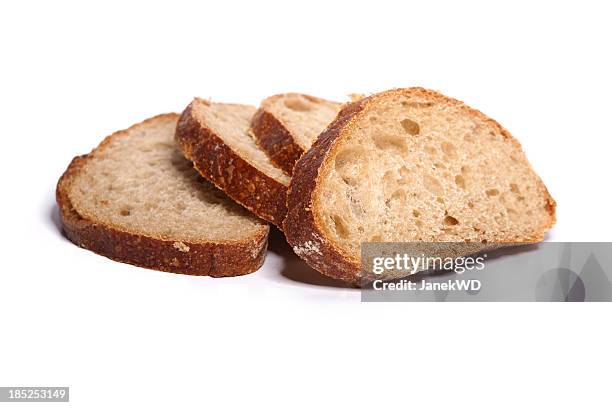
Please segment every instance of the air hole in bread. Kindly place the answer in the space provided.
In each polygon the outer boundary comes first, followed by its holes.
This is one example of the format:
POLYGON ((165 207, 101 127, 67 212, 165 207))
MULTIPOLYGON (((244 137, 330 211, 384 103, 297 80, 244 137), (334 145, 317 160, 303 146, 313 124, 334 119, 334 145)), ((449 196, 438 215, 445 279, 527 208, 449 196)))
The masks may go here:
POLYGON ((469 133, 466 133, 463 137, 465 141, 471 143, 475 142, 475 138, 473 134, 469 133))
POLYGON ((120 215, 123 216, 130 216, 131 214, 131 208, 127 207, 125 207, 120 210, 120 215))
POLYGON ((368 159, 364 148, 360 147, 355 147, 353 148, 348 148, 338 153, 335 159, 335 169, 338 174, 346 184, 353 186, 358 183, 362 175, 366 174, 368 170, 368 159))
POLYGON ((385 203, 387 207, 391 207, 394 203, 398 203, 402 204, 406 202, 406 193, 403 189, 398 189, 391 194, 390 198, 385 201, 385 203))
POLYGON ((420 127, 418 123, 409 119, 406 118, 401 121, 401 125, 405 131, 411 135, 418 135, 420 132, 420 127))
POLYGON ((406 139, 400 136, 387 134, 377 134, 371 136, 376 147, 382 150, 390 150, 388 149, 396 150, 402 154, 406 154, 408 149, 406 139))
POLYGON ((511 192, 516 193, 514 194, 519 194, 520 192, 517 184, 513 183, 510 183, 510 188, 511 192))
POLYGON ((302 112, 310 111, 312 108, 310 104, 297 96, 293 96, 291 97, 287 97, 284 101, 285 106, 290 109, 295 111, 302 112))
POLYGON ((445 226, 454 226, 459 224, 459 222, 456 218, 449 215, 446 215, 443 222, 445 226))
POLYGON ((431 193, 434 195, 439 195, 443 194, 444 191, 442 185, 435 177, 428 175, 424 175, 423 178, 423 184, 426 189, 431 193))
POLYGON ((441 144, 441 148, 444 154, 448 156, 450 158, 455 158, 456 156, 456 151, 454 145, 448 142, 442 142, 441 144))
POLYGON ((400 189, 397 189, 391 196, 391 198, 400 201, 405 201, 406 196, 406 192, 404 190, 400 189))
POLYGON ((393 182, 395 181, 395 171, 393 170, 388 170, 384 173, 383 177, 383 181, 386 183, 393 182))
POLYGON ((465 189, 465 180, 462 175, 459 175, 455 176, 455 182, 458 187, 462 189, 465 189))
POLYGON ((381 235, 379 234, 375 234, 377 235, 374 235, 370 238, 370 242, 382 242, 383 240, 381 235))
POLYGON ((400 176, 398 180, 399 183, 402 184, 408 184, 410 172, 407 167, 403 166, 401 166, 399 170, 399 174, 400 176))
POLYGON ((434 156, 437 152, 436 148, 432 146, 426 146, 424 149, 427 154, 434 156))
POLYGON ((352 213, 357 217, 360 218, 364 216, 365 215, 365 211, 360 201, 352 195, 349 195, 350 208, 352 213))
POLYGON ((341 216, 337 215, 333 215, 331 218, 336 234, 339 238, 341 238, 345 239, 349 237, 349 230, 346 224, 343 220, 341 216))
POLYGON ((499 190, 495 189, 488 189, 490 190, 486 190, 486 192, 487 196, 491 197, 499 195, 499 190))
POLYGON ((417 218, 421 216, 421 214, 418 210, 414 209, 412 212, 413 216, 417 218))

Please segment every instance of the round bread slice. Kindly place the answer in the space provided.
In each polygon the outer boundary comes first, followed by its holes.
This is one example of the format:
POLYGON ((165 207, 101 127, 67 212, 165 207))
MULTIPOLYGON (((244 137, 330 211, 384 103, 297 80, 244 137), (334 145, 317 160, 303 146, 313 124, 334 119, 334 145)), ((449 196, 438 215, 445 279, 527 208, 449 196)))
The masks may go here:
POLYGON ((360 243, 365 242, 474 242, 495 246, 540 241, 555 222, 555 202, 528 162, 518 142, 494 120, 454 99, 421 88, 388 90, 347 105, 307 153, 296 163, 288 195, 288 213, 284 223, 284 231, 295 252, 323 274, 360 285, 360 243))
POLYGON ((215 103, 196 97, 182 114, 176 130, 176 141, 183 154, 192 161, 199 173, 213 183, 235 201, 263 219, 272 222, 280 228, 286 213, 286 194, 290 179, 282 170, 274 165, 266 154, 249 134, 250 122, 256 109, 252 106, 235 104, 215 103))
POLYGON ((203 180, 177 149, 173 139, 179 114, 167 114, 157 116, 107 137, 91 154, 75 157, 59 181, 56 192, 63 228, 67 237, 77 245, 118 261, 153 269, 178 273, 218 277, 243 275, 259 269, 265 258, 269 226, 230 200, 207 181, 203 180))
POLYGON ((253 117, 251 124, 252 131, 259 145, 263 148, 274 163, 288 174, 292 174, 295 163, 312 145, 321 132, 326 128, 337 115, 342 105, 338 103, 299 93, 286 93, 268 97, 262 101, 259 109, 253 117))

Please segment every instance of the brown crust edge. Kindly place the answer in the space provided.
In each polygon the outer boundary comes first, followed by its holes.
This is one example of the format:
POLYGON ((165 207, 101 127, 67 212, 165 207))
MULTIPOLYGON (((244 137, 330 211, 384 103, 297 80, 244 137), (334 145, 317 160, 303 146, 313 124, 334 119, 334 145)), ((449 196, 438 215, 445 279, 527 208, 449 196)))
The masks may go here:
MULTIPOLYGON (((178 245, 176 241, 146 236, 126 231, 105 223, 83 218, 74 208, 69 198, 68 191, 75 176, 91 157, 91 153, 75 157, 59 180, 56 189, 56 199, 59 209, 62 226, 66 237, 76 245, 117 261, 151 269, 169 272, 193 275, 205 275, 213 277, 224 277, 244 275, 258 270, 264 262, 267 246, 269 227, 264 228, 250 240, 240 242, 226 241, 197 243, 180 241, 190 249, 184 253, 184 246, 178 245), (179 250, 177 246, 181 247, 183 251, 179 250)), ((114 137, 124 135, 135 126, 161 118, 172 116, 178 117, 178 114, 164 114, 149 119, 126 130, 119 131, 106 138, 94 151, 106 145, 114 137)))
POLYGON ((200 122, 193 112, 193 104, 197 102, 207 104, 207 101, 196 98, 182 113, 176 128, 175 139, 179 148, 187 158, 193 162, 196 169, 201 175, 213 183, 235 201, 259 217, 274 224, 282 229, 282 223, 286 214, 286 196, 288 187, 277 181, 254 167, 228 146, 222 139, 203 123, 200 122))
POLYGON ((264 107, 260 107, 252 118, 251 127, 254 136, 260 146, 268 155, 271 161, 289 175, 293 174, 293 168, 298 159, 304 154, 304 149, 297 144, 289 131, 274 115, 267 111, 264 107))
MULTIPOLYGON (((361 266, 358 260, 352 258, 327 238, 317 222, 315 214, 311 209, 313 205, 313 196, 317 186, 319 173, 327 158, 333 154, 334 146, 344 129, 348 128, 357 116, 370 102, 394 92, 409 92, 435 98, 460 107, 468 113, 481 119, 497 128, 506 139, 520 147, 519 142, 501 125, 481 112, 466 105, 462 102, 434 91, 421 88, 405 88, 388 90, 345 105, 336 118, 320 136, 312 147, 296 162, 287 197, 288 212, 284 222, 284 232, 287 240, 297 254, 313 268, 326 275, 359 286, 363 283, 360 278, 361 266)), ((549 193, 544 183, 540 180, 545 197, 545 205, 551 217, 549 222, 541 227, 540 231, 524 238, 520 243, 530 243, 542 241, 545 233, 556 223, 556 203, 549 193)))
POLYGON ((354 285, 359 285, 359 265, 345 256, 331 241, 327 240, 315 220, 314 214, 311 210, 312 204, 312 196, 317 184, 319 170, 325 159, 330 154, 331 148, 343 129, 364 107, 364 99, 356 102, 345 105, 336 118, 318 138, 314 145, 296 163, 287 196, 288 211, 284 223, 284 230, 286 238, 296 254, 306 261, 310 266, 322 273, 333 278, 342 280, 354 285))

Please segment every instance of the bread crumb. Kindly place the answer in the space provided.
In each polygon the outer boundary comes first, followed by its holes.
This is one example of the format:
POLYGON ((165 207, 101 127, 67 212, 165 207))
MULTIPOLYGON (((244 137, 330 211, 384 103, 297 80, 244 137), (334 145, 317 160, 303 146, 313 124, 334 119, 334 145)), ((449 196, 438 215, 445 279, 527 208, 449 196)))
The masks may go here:
POLYGON ((185 253, 189 252, 190 249, 191 248, 182 242, 178 241, 173 243, 173 247, 180 251, 185 253))

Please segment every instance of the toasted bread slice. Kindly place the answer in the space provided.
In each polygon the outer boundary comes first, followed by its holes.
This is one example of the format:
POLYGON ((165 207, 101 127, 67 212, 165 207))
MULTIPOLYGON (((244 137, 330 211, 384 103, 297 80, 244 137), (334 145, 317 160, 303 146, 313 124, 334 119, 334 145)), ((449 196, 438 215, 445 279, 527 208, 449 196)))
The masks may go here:
POLYGON ((269 226, 234 203, 209 183, 201 178, 176 147, 173 138, 179 114, 165 114, 150 119, 109 136, 89 154, 75 157, 57 184, 56 196, 65 233, 71 241, 80 246, 115 260, 157 270, 197 275, 208 275, 216 277, 241 275, 256 271, 264 262, 269 226))
POLYGON ((284 223, 284 231, 295 252, 321 273, 356 284, 360 284, 360 243, 367 241, 400 242, 477 242, 496 246, 540 241, 555 222, 555 202, 527 160, 518 142, 494 120, 454 99, 421 88, 387 90, 347 105, 307 153, 296 163, 288 196, 288 213, 284 223))
POLYGON ((260 148, 249 134, 250 122, 256 108, 246 105, 215 103, 196 97, 182 114, 176 130, 176 140, 183 154, 194 163, 195 168, 206 178, 212 182, 234 200, 263 219, 271 222, 280 227, 286 213, 286 194, 290 179, 283 171, 272 163, 264 151, 260 148))
POLYGON ((251 125, 253 133, 259 145, 263 148, 274 163, 288 174, 292 174, 294 164, 305 151, 309 150, 318 136, 336 116, 341 107, 340 103, 330 101, 299 93, 288 93, 271 96, 262 101, 259 109, 253 117, 251 125))

